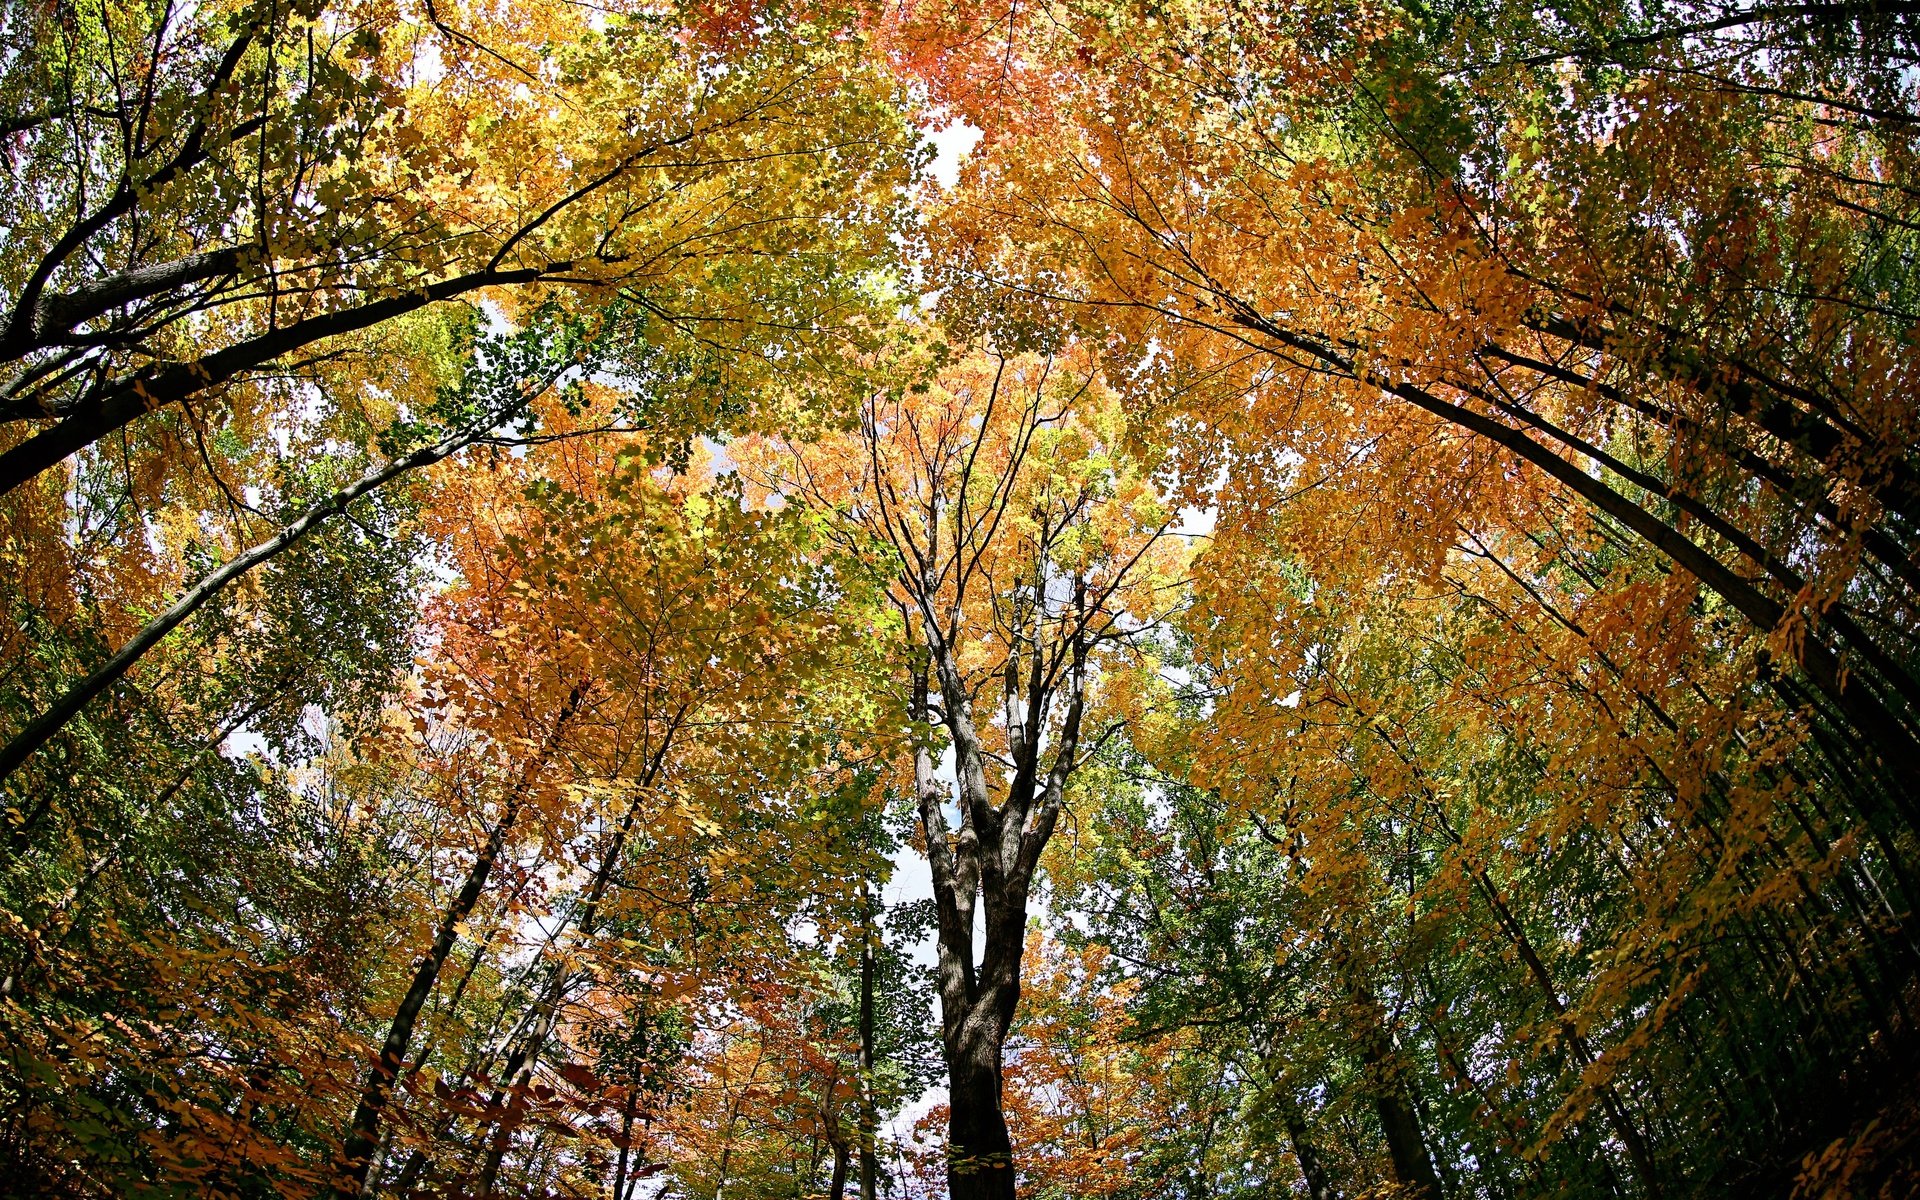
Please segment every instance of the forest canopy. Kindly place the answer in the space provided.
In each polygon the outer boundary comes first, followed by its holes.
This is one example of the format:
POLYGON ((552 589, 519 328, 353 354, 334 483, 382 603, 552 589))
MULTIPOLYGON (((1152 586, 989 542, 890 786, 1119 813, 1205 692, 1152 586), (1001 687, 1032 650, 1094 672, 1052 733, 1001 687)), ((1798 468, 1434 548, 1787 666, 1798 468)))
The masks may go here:
POLYGON ((200 0, 16 0, 0 21, 0 1193, 57 1197, 1134 1200, 1905 1197, 1920 1179, 1920 6, 1895 0, 1436 0, 200 0))

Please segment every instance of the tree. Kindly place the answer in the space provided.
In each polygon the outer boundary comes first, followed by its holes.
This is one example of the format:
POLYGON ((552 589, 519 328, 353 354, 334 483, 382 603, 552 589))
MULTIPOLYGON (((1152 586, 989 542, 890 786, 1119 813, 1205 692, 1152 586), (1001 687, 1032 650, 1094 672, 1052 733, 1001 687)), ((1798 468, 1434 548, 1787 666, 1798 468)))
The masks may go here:
POLYGON ((519 7, 507 15, 443 4, 411 19, 387 5, 260 2, 151 10, 109 4, 64 21, 56 8, 21 14, 7 29, 16 51, 0 88, 24 101, 12 125, 14 184, 5 195, 7 306, 0 358, 18 365, 0 400, 0 420, 37 427, 0 454, 0 491, 10 491, 158 409, 218 398, 236 420, 270 418, 287 389, 346 348, 334 340, 479 291, 545 283, 572 290, 641 292, 664 319, 719 342, 794 318, 793 300, 875 255, 877 227, 817 221, 872 183, 893 184, 909 150, 880 81, 824 29, 786 24, 787 34, 719 48, 682 33, 684 23, 618 14, 598 28, 569 6, 519 7), (784 273, 728 303, 703 285, 717 260, 780 258, 784 273))
POLYGON ((1013 1195, 1012 1150, 1001 1108, 1003 1044, 1017 1008, 1029 903, 1036 870, 1084 756, 1108 735, 1088 717, 1100 662, 1122 663, 1130 640, 1163 615, 1179 556, 1166 534, 1171 518, 1133 463, 1118 454, 1121 427, 1101 380, 1079 352, 1018 356, 988 351, 968 356, 927 381, 867 401, 857 435, 764 448, 754 470, 771 495, 830 515, 843 538, 877 564, 906 661, 903 718, 911 747, 911 784, 936 896, 943 1043, 950 1081, 949 1185, 955 1197, 1013 1195), (949 826, 934 729, 942 731, 953 760, 958 829, 949 826), (985 935, 976 955, 976 915, 985 935))
MULTIPOLYGON (((357 500, 478 439, 526 435, 532 379, 464 379, 483 317, 482 359, 509 343, 536 374, 535 357, 588 330, 601 335, 593 368, 625 374, 610 422, 718 433, 747 412, 778 361, 831 372, 835 359, 862 342, 914 154, 898 88, 822 25, 793 25, 750 44, 707 45, 652 19, 614 19, 595 29, 568 6, 493 17, 441 8, 375 37, 381 10, 269 4, 90 12, 66 24, 40 9, 7 26, 20 48, 3 87, 72 100, 24 113, 3 205, 19 369, 7 461, 55 447, 28 475, 91 445, 67 470, 6 497, 4 547, 15 570, 0 638, 22 670, 7 679, 7 741, 0 772, 29 817, 67 789, 58 768, 12 778, 42 744, 78 753, 95 731, 73 727, 85 707, 146 686, 141 659, 220 589, 244 603, 233 581, 357 500), (524 277, 553 285, 512 292, 494 286, 524 277), (527 156, 529 141, 566 152, 527 156)), ((187 711, 167 696, 165 738, 201 739, 229 714, 187 711)), ((9 824, 13 849, 52 833, 9 824)), ((237 704, 284 702, 271 686, 237 704)))
MULTIPOLYGON (((1539 485, 1572 495, 1686 574, 1768 641, 1768 662, 1793 662, 1797 689, 1869 755, 1881 804, 1909 824, 1915 693, 1904 616, 1912 602, 1905 496, 1911 407, 1885 373, 1905 335, 1900 306, 1881 303, 1880 246, 1903 237, 1888 211, 1804 182, 1800 164, 1831 153, 1849 161, 1834 171, 1877 195, 1877 172, 1904 172, 1904 121, 1880 112, 1827 121, 1840 96, 1693 70, 1683 34, 1653 38, 1643 71, 1599 75, 1560 96, 1549 66, 1533 62, 1450 79, 1458 45, 1536 36, 1522 10, 1453 24, 1383 9, 1341 34, 1302 17, 1199 8, 1177 20, 1074 14, 1009 23, 960 54, 978 67, 1002 46, 1021 68, 995 92, 954 91, 1007 147, 978 166, 973 187, 953 207, 943 264, 956 289, 1024 294, 1100 329, 1139 409, 1157 413, 1196 494, 1229 466, 1226 502, 1255 515, 1303 483, 1369 473, 1370 461, 1418 462, 1432 488, 1421 500, 1436 519, 1401 526, 1412 568, 1444 550, 1456 516, 1528 504, 1539 485), (1007 96, 1021 115, 995 121, 984 96, 1007 96), (1737 182, 1778 161, 1766 187, 1737 182), (1319 36, 1331 37, 1321 59, 1298 51, 1319 36)), ((1905 26, 1851 28, 1848 11, 1812 20, 1787 11, 1716 29, 1781 38, 1782 54, 1759 71, 1814 72, 1841 88, 1852 63, 1886 86, 1875 51, 1899 44, 1905 26)))
POLYGON ((0 825, 0 1173, 9 1191, 60 1196, 831 1196, 930 1195, 1177 1200, 1905 1195, 1916 1179, 1920 864, 1920 466, 1912 373, 1920 12, 1898 0, 1772 5, 1059 0, 995 6, 248 0, 153 8, 87 1, 0 15, 0 825), (964 120, 983 135, 952 188, 924 180, 920 130, 964 120), (895 1144, 886 1118, 944 1074, 937 1145, 895 1144), (924 856, 931 901, 880 904, 901 855, 924 856))
POLYGON ((805 529, 789 516, 745 512, 725 487, 697 468, 670 478, 646 442, 574 439, 556 444, 526 468, 462 492, 469 513, 490 514, 457 537, 465 587, 446 596, 436 706, 532 767, 563 751, 568 785, 531 810, 510 790, 497 799, 490 834, 444 914, 366 1082, 345 1157, 351 1193, 365 1177, 388 1085, 405 1057, 412 1011, 432 992, 454 930, 483 888, 501 837, 533 819, 516 837, 537 836, 555 848, 569 882, 556 890, 520 1027, 499 1049, 497 1085, 485 1105, 483 1150, 463 1167, 483 1195, 500 1186, 507 1154, 527 1120, 543 1056, 562 1046, 574 997, 630 957, 617 946, 602 946, 603 925, 646 933, 644 895, 626 896, 621 883, 640 856, 711 855, 709 894, 769 888, 794 896, 779 874, 824 893, 838 868, 830 846, 740 875, 752 837, 774 836, 784 819, 806 821, 808 765, 822 749, 791 698, 832 667, 839 639, 833 619, 813 598, 822 568, 811 561, 805 529), (696 849, 723 830, 729 835, 707 850, 696 849))

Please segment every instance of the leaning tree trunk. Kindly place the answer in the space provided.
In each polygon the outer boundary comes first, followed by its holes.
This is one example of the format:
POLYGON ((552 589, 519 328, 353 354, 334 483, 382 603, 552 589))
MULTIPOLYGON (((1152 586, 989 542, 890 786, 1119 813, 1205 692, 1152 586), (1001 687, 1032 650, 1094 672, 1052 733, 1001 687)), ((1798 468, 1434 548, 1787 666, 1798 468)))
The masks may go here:
POLYGON ((1395 1049, 1386 1014, 1378 999, 1363 985, 1349 986, 1358 1021, 1358 1048, 1365 1067, 1368 1086, 1396 1180, 1408 1196, 1428 1200, 1438 1200, 1441 1193, 1439 1178, 1422 1133, 1395 1049))
POLYGON ((1308 1125, 1305 1114, 1293 1093, 1291 1082, 1283 1079, 1275 1083, 1274 1101, 1276 1110, 1280 1115, 1310 1200, 1335 1200, 1337 1194, 1331 1184, 1308 1125))

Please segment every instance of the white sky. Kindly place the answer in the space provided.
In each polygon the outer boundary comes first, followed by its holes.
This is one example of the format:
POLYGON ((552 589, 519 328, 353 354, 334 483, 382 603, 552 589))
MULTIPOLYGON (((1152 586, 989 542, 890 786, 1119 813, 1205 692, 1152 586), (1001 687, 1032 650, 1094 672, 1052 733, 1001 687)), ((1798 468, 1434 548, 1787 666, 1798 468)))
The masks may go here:
POLYGON ((929 169, 932 176, 945 190, 955 186, 962 163, 984 135, 983 131, 963 121, 958 121, 929 133, 929 140, 936 149, 936 156, 929 169))

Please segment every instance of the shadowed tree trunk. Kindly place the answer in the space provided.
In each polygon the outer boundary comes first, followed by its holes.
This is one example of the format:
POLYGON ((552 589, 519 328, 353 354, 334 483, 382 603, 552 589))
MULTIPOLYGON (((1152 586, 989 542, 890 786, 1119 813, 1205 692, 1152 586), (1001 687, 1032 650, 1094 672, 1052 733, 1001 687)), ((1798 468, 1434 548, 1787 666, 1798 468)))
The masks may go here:
POLYGON ((876 1057, 874 998, 875 955, 874 898, 864 883, 862 893, 863 938, 861 951, 859 1033, 860 1037, 859 1132, 859 1184, 861 1200, 877 1200, 878 1169, 876 1147, 878 1117, 873 1088, 876 1057))
MULTIPOLYGON (((920 821, 929 851, 938 911, 938 948, 943 1050, 950 1082, 949 1187, 953 1200, 1012 1200, 1015 1190, 1012 1145, 1002 1109, 1003 1047, 1018 1004, 1030 889, 1039 857, 1054 828, 1077 753, 1083 704, 1085 647, 1074 633, 1070 669, 1058 674, 1067 714, 1054 741, 1052 766, 1041 776, 1036 721, 1023 724, 1022 711, 1040 716, 1053 698, 1037 661, 1023 674, 1018 656, 1007 666, 1010 756, 1016 765, 1005 797, 996 805, 988 789, 988 760, 969 715, 972 701, 946 639, 934 631, 928 649, 940 682, 941 708, 954 750, 961 824, 957 834, 949 832, 943 808, 946 788, 936 779, 931 749, 923 742, 916 750, 915 775, 920 821), (975 954, 976 913, 985 920, 980 953, 975 954)), ((931 705, 925 672, 915 680, 915 720, 925 721, 931 705)))
POLYGON ((1438 1200, 1441 1193, 1438 1176, 1422 1135, 1387 1023, 1387 1014, 1371 991, 1363 986, 1353 988, 1353 1000, 1360 1027, 1358 1049, 1366 1069, 1368 1087, 1387 1148, 1396 1181, 1412 1196, 1425 1200, 1438 1200))
POLYGON ((1275 1085, 1274 1102, 1286 1130, 1310 1200, 1335 1200, 1337 1195, 1330 1182, 1300 1105, 1293 1092, 1291 1083, 1281 1079, 1275 1085))

